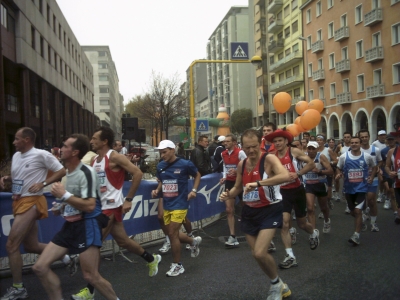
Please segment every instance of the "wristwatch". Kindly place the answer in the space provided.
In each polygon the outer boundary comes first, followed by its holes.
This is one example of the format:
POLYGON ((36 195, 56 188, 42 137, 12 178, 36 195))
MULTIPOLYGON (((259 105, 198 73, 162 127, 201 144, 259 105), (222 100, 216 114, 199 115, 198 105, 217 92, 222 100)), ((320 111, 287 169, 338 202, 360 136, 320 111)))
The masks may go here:
POLYGON ((195 193, 197 193, 197 189, 193 188, 191 191, 195 193))
POLYGON ((45 181, 42 182, 42 183, 44 187, 47 186, 47 182, 45 181))
POLYGON ((263 186, 261 185, 259 180, 255 181, 257 182, 257 186, 259 187, 263 186))
POLYGON ((133 198, 125 197, 125 199, 124 200, 128 202, 132 202, 133 200, 133 198))

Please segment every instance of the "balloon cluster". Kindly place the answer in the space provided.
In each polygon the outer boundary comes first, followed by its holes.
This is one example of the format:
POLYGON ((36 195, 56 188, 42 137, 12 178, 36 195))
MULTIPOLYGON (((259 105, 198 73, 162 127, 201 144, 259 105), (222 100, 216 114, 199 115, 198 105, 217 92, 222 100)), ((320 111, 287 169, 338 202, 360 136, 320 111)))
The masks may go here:
MULTIPOLYGON (((320 123, 321 119, 321 113, 324 108, 324 102, 318 99, 315 99, 309 102, 304 101, 300 101, 296 104, 295 109, 300 116, 295 119, 294 123, 286 126, 286 130, 288 130, 294 137, 298 136, 301 132, 305 132, 314 128, 320 123)), ((292 102, 292 98, 288 93, 284 92, 279 92, 274 96, 273 101, 273 105, 275 109, 278 113, 282 114, 287 112, 291 106, 292 102)))

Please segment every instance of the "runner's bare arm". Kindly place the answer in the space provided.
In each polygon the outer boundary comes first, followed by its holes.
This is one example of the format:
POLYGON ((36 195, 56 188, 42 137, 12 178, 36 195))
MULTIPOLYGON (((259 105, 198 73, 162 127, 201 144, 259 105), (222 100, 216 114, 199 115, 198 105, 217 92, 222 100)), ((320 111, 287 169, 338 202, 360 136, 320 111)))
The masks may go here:
POLYGON ((302 169, 299 172, 303 175, 307 173, 313 169, 314 167, 315 169, 315 164, 311 158, 299 149, 295 148, 290 148, 291 150, 292 155, 297 158, 297 159, 306 163, 302 169))
MULTIPOLYGON (((52 176, 51 176, 45 180, 47 184, 48 185, 59 180, 66 175, 66 170, 63 168, 53 173, 52 176)), ((36 183, 31 186, 28 191, 32 193, 35 193, 41 190, 44 186, 43 182, 39 182, 41 183, 36 183)))
MULTIPOLYGON (((64 200, 65 203, 69 204, 75 208, 82 211, 90 213, 91 212, 95 209, 96 205, 96 199, 94 198, 80 198, 74 195, 70 195, 67 200, 64 200)), ((67 192, 65 189, 64 185, 58 182, 57 182, 52 185, 51 189, 51 193, 54 197, 62 199, 66 193, 67 192)))
POLYGON ((322 154, 320 155, 320 159, 322 166, 326 169, 324 170, 320 170, 319 173, 321 173, 323 175, 335 175, 333 174, 333 170, 331 166, 331 165, 326 157, 322 154))

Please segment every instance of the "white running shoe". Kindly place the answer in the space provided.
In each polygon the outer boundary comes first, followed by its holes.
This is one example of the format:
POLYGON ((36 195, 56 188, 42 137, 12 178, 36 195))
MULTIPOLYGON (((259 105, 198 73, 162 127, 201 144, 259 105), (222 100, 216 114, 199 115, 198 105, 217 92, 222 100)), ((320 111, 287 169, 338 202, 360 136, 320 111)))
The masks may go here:
POLYGON ((379 203, 383 202, 383 195, 380 193, 379 192, 377 199, 377 203, 379 203))
POLYGON ((329 233, 331 229, 331 224, 329 219, 329 221, 327 224, 324 220, 323 233, 329 233))
POLYGON ((324 216, 322 212, 320 212, 318 216, 319 219, 324 219, 324 216))
POLYGON ((175 277, 179 275, 184 273, 185 270, 181 264, 173 263, 172 262, 170 269, 166 274, 166 276, 171 277, 175 277))
POLYGON ((297 239, 297 232, 296 228, 292 227, 289 230, 290 235, 291 237, 291 241, 292 245, 296 243, 297 239))
POLYGON ((279 282, 276 284, 271 284, 270 289, 268 292, 268 295, 267 300, 279 300, 283 298, 289 297, 291 294, 291 292, 287 284, 285 283, 280 279, 279 278, 279 282))
POLYGON ((169 244, 166 240, 163 245, 159 250, 160 253, 164 254, 168 252, 169 251, 171 247, 170 242, 169 244))
POLYGON ((225 247, 230 248, 238 247, 239 245, 239 243, 236 237, 229 236, 228 240, 229 241, 225 242, 225 247))
POLYGON ((371 226, 371 232, 379 232, 379 229, 376 223, 372 223, 371 226))
POLYGON ((384 209, 388 209, 386 210, 390 209, 391 205, 390 204, 390 200, 388 199, 386 199, 384 205, 384 209))
POLYGON ((23 299, 28 298, 28 294, 26 289, 25 287, 19 288, 15 288, 14 286, 10 286, 12 287, 8 288, 6 294, 0 298, 6 300, 23 299))
POLYGON ((276 247, 273 241, 271 239, 271 242, 268 248, 267 252, 270 253, 276 252, 276 247))
POLYGON ((351 212, 348 206, 346 206, 345 212, 346 214, 350 214, 351 212))
POLYGON ((200 252, 199 246, 202 240, 202 238, 198 236, 193 239, 194 240, 194 244, 195 245, 191 246, 191 257, 194 258, 198 256, 200 252))

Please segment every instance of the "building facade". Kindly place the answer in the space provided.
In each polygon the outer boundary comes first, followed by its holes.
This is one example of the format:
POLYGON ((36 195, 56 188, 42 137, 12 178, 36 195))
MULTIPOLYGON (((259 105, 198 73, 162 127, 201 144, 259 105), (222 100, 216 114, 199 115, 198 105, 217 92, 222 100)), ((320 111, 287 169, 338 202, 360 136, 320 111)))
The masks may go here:
POLYGON ((400 12, 400 0, 352 0, 343 2, 336 0, 302 0, 301 7, 304 30, 304 35, 307 45, 306 54, 307 60, 308 78, 307 85, 309 89, 310 98, 325 99, 326 106, 322 113, 322 120, 317 128, 317 132, 326 132, 329 137, 340 138, 346 130, 355 134, 359 129, 369 129, 372 138, 375 139, 379 130, 393 131, 393 123, 400 123, 400 20, 395 11, 400 12))
POLYGON ((69 134, 77 132, 91 134, 98 123, 94 114, 93 91, 93 72, 92 67, 62 13, 55 0, 34 0, 30 1, 20 0, 1 0, 1 33, 0 38, 2 47, 0 54, 1 60, 0 69, 0 141, 2 145, 0 152, 0 159, 9 158, 15 150, 12 144, 16 130, 21 127, 26 126, 33 128, 37 134, 36 147, 41 147, 47 139, 51 145, 59 145, 69 134))
POLYGON ((120 139, 122 134, 121 129, 121 120, 123 108, 120 103, 119 80, 115 64, 112 58, 110 50, 108 46, 82 46, 82 48, 89 60, 93 68, 94 98, 94 112, 100 119, 102 126, 106 126, 111 128, 115 132, 116 138, 120 139))

